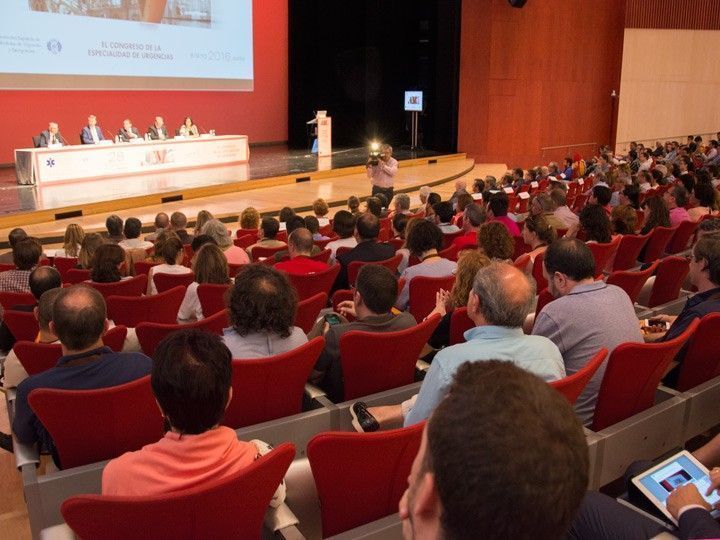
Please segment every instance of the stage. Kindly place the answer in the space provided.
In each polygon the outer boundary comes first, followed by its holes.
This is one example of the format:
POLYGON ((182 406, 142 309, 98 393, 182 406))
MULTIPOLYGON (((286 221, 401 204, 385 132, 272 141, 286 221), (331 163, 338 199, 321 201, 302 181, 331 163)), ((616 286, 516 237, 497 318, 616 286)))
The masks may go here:
MULTIPOLYGON (((365 172, 367 148, 337 149, 329 159, 276 145, 251 148, 249 164, 206 168, 159 174, 150 174, 129 178, 66 183, 42 187, 16 185, 13 169, 0 169, 0 249, 7 247, 5 239, 10 228, 19 226, 48 243, 58 243, 67 224, 73 222, 81 224, 87 231, 103 230, 106 216, 114 212, 124 218, 136 216, 149 231, 156 212, 184 211, 192 223, 199 209, 208 209, 217 217, 229 223, 235 221, 240 211, 248 206, 254 206, 264 215, 276 215, 281 207, 290 206, 300 213, 309 211, 314 198, 323 197, 333 208, 331 213, 344 206, 350 194, 363 198, 369 195, 370 185, 365 172)), ((397 192, 415 193, 423 185, 437 186, 466 175, 469 185, 475 176, 490 174, 498 176, 507 170, 504 164, 477 165, 463 154, 444 155, 431 151, 416 153, 398 150, 393 155, 401 162, 395 185, 397 192)))

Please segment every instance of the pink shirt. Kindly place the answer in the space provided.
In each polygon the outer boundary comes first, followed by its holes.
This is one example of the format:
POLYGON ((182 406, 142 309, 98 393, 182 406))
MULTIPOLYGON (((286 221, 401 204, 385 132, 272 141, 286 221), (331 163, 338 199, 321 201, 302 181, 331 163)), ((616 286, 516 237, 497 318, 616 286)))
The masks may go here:
POLYGON ((398 170, 398 161, 391 157, 385 162, 380 160, 377 166, 367 166, 367 174, 371 181, 372 185, 382 188, 389 188, 393 187, 394 177, 398 170))
POLYGON ((249 257, 246 251, 238 246, 233 245, 223 251, 229 264, 247 264, 250 262, 249 257))
POLYGON ((180 435, 169 431, 159 442, 144 446, 140 451, 128 452, 108 463, 103 471, 102 482, 102 495, 136 496, 153 495, 188 489, 204 483, 231 475, 252 463, 258 455, 258 448, 252 443, 238 440, 235 431, 225 426, 221 426, 198 435, 180 435))
POLYGON ((682 207, 676 207, 669 211, 670 223, 672 227, 679 224, 683 221, 690 221, 691 219, 686 209, 682 207))

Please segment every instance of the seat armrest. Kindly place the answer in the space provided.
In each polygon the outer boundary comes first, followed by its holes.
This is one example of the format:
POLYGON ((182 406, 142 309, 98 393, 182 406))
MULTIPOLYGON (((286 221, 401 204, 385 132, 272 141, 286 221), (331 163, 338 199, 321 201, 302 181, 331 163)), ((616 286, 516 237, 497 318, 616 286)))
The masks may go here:
POLYGON ((313 400, 322 397, 326 396, 326 394, 323 390, 316 386, 310 383, 305 383, 305 394, 309 399, 313 400))
POLYGON ((40 461, 39 451, 36 443, 31 444, 20 443, 13 433, 13 447, 16 463, 16 467, 20 470, 26 466, 38 467, 40 461))
POLYGON ((430 368, 430 364, 422 360, 417 360, 415 368, 420 371, 426 371, 430 368))
POLYGON ((305 537, 296 526, 292 525, 282 529, 275 531, 275 536, 284 540, 305 540, 305 537))
POLYGON ((288 505, 284 503, 275 508, 269 507, 265 514, 264 523, 265 528, 273 532, 275 532, 298 525, 299 521, 288 505))

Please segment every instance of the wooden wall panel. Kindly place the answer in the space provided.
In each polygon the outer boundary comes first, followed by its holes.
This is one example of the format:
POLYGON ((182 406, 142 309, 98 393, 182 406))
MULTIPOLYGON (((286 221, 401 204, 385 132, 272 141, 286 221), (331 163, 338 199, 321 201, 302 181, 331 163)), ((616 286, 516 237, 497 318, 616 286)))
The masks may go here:
POLYGON ((610 120, 612 113, 611 90, 619 89, 622 54, 625 0, 555 0, 529 1, 523 9, 511 8, 506 0, 463 0, 462 21, 458 149, 483 162, 505 162, 510 166, 532 166, 544 160, 541 147, 591 142, 606 143, 610 140, 610 120))
POLYGON ((720 3, 716 0, 628 0, 626 14, 625 28, 682 29, 709 30, 720 30, 720 3))

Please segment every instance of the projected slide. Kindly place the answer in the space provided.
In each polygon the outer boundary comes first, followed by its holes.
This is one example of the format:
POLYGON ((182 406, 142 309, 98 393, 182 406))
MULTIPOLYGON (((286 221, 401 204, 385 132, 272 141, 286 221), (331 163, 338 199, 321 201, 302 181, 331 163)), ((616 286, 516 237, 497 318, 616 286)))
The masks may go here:
POLYGON ((253 90, 252 0, 3 0, 0 13, 0 88, 89 89, 126 89, 253 90))

